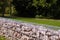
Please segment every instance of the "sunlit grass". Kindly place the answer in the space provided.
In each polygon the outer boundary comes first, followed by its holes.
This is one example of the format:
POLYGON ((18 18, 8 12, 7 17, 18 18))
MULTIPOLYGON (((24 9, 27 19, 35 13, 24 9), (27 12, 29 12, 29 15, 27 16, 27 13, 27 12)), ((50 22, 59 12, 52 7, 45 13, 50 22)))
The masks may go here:
POLYGON ((26 18, 18 17, 14 17, 16 18, 12 18, 10 19, 20 20, 28 22, 36 23, 41 24, 51 25, 56 26, 60 26, 60 20, 48 19, 44 19, 32 18, 26 18))

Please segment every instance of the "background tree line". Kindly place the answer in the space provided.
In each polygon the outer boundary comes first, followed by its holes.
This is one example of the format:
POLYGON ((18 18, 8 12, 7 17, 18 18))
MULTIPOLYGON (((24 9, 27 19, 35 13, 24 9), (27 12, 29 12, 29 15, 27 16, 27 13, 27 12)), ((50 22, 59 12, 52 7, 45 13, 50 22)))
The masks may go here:
POLYGON ((3 17, 7 14, 11 16, 12 15, 14 14, 15 10, 13 3, 12 5, 13 0, 0 0, 0 16, 3 16, 3 17), (1 14, 2 14, 3 15, 1 15, 1 14))
MULTIPOLYGON (((13 8, 10 7, 14 6, 15 9, 13 10, 14 12, 13 13, 10 12, 11 15, 20 16, 20 17, 39 17, 39 18, 54 18, 54 19, 60 19, 60 0, 13 0, 11 2, 10 1, 5 0, 5 4, 7 3, 10 8, 11 11, 12 11, 11 9, 13 8), (11 3, 9 4, 9 2, 11 3), (14 10, 15 10, 15 11, 14 10), (17 12, 16 11, 17 11, 17 12)), ((4 9, 4 7, 2 7, 4 9)), ((2 3, 0 2, 0 3, 2 3)), ((3 5, 4 6, 4 5, 3 5)), ((6 6, 6 5, 5 6, 6 6)), ((6 8, 6 7, 5 7, 6 8)))

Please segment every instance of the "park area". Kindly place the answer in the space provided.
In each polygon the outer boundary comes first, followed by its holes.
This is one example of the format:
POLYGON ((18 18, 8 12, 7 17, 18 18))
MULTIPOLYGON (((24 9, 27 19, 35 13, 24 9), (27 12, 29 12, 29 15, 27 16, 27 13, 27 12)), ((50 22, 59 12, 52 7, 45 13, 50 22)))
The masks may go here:
POLYGON ((0 0, 0 40, 60 40, 60 0, 2 0, 4 1, 0 0))

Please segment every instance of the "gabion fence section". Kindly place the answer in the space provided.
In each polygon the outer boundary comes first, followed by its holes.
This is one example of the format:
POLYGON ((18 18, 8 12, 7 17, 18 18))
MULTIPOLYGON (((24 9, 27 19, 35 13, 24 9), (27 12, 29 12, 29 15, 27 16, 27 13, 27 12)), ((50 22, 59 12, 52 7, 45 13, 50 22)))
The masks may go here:
POLYGON ((47 28, 41 25, 29 24, 30 23, 21 22, 17 22, 17 21, 4 18, 0 18, 0 35, 1 35, 7 38, 7 40, 60 40, 60 30, 55 30, 47 28))

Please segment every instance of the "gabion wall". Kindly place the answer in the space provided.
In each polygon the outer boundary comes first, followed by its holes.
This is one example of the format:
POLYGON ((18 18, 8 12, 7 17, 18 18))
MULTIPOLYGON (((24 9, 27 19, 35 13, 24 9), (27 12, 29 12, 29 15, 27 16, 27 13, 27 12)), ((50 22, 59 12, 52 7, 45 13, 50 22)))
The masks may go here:
POLYGON ((54 30, 48 29, 43 26, 30 24, 27 23, 17 22, 13 20, 13 21, 8 19, 2 18, 0 18, 0 35, 4 36, 5 37, 9 40, 60 40, 60 30, 55 31, 57 30, 54 30))

